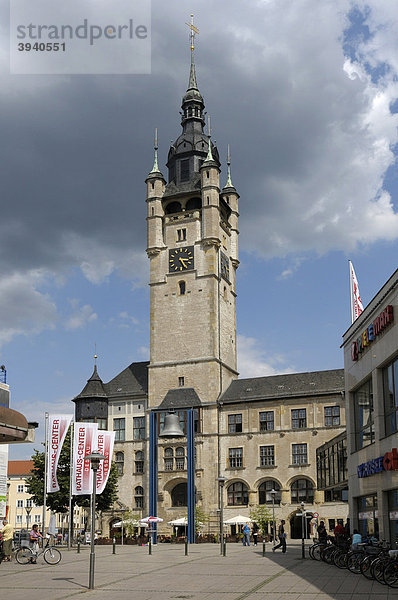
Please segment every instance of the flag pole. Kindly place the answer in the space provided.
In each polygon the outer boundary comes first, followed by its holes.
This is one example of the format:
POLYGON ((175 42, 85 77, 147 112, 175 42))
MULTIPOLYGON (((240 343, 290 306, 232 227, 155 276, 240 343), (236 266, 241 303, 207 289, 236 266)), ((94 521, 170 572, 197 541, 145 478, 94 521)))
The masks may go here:
POLYGON ((353 296, 353 287, 352 268, 352 264, 350 259, 349 261, 349 270, 350 290, 350 295, 351 315, 351 323, 355 322, 354 321, 354 315, 353 296))
POLYGON ((46 505, 47 485, 47 481, 48 459, 48 429, 49 413, 45 412, 45 453, 44 476, 44 482, 43 505, 42 528, 42 535, 45 536, 46 514, 46 505))
POLYGON ((72 472, 73 454, 74 432, 74 421, 72 420, 70 428, 70 468, 69 491, 69 508, 68 531, 68 542, 67 546, 69 551, 71 548, 71 539, 73 534, 74 528, 72 508, 72 472))

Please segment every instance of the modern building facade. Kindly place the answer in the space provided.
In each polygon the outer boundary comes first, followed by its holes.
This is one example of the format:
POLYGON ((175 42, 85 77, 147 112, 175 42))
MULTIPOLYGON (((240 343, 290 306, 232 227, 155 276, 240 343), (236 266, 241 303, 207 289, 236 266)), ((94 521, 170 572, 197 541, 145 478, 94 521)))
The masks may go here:
MULTIPOLYGON (((344 379, 342 370, 238 380, 236 338, 236 271, 238 267, 238 192, 232 183, 229 157, 225 186, 220 183, 221 162, 217 148, 204 131, 204 100, 198 88, 192 53, 188 87, 181 106, 181 133, 168 149, 167 178, 160 172, 156 144, 154 165, 146 180, 147 226, 147 253, 150 263, 150 363, 133 363, 108 383, 102 382, 96 369, 83 390, 74 400, 77 420, 94 420, 101 427, 115 430, 115 461, 119 470, 119 504, 109 516, 109 524, 119 519, 124 508, 132 508, 140 518, 149 512, 149 416, 156 410, 158 443, 157 454, 157 512, 166 522, 187 515, 187 437, 163 438, 162 434, 166 413, 177 412, 182 431, 187 431, 187 410, 194 410, 196 503, 210 518, 208 528, 216 533, 219 522, 219 476, 226 479, 222 500, 225 518, 239 514, 249 516, 251 508, 259 504, 271 506, 273 488, 275 517, 289 520, 291 535, 298 537, 295 516, 302 500, 310 512, 319 512, 325 496, 316 490, 316 447, 343 431, 345 425, 344 379)), ((334 499, 320 511, 325 518, 346 518, 348 504, 334 499)))
POLYGON ((347 403, 347 430, 348 472, 350 512, 355 527, 359 527, 362 533, 374 534, 391 541, 398 548, 398 326, 398 269, 376 295, 344 335, 345 386, 347 403))

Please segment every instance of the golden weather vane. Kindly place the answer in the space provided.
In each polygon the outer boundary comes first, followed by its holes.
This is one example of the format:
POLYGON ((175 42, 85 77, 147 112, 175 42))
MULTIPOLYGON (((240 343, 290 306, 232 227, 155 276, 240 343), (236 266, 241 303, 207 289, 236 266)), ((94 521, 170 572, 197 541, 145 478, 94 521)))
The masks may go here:
POLYGON ((194 49, 194 38, 196 34, 199 34, 199 30, 194 24, 193 20, 195 15, 191 14, 191 23, 186 23, 186 24, 190 29, 190 35, 191 49, 192 53, 194 49))

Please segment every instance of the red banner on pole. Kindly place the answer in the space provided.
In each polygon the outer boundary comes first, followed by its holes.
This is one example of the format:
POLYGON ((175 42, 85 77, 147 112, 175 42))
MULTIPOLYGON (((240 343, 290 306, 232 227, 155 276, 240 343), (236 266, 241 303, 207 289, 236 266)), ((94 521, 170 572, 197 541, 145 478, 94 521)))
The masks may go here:
POLYGON ((97 449, 97 434, 98 426, 94 423, 87 423, 79 422, 75 424, 74 435, 73 467, 72 476, 72 495, 86 495, 92 493, 93 481, 93 477, 90 462, 90 460, 84 460, 84 456, 89 455, 92 451, 97 449))
POLYGON ((110 471, 113 452, 114 438, 115 434, 114 431, 103 431, 99 430, 97 436, 97 450, 106 457, 105 460, 101 460, 97 474, 97 479, 96 494, 101 494, 106 486, 110 471))
POLYGON ((46 447, 47 445, 47 459, 48 463, 47 476, 47 493, 57 492, 60 490, 57 478, 57 468, 60 455, 66 435, 73 417, 73 415, 49 415, 48 437, 46 447))

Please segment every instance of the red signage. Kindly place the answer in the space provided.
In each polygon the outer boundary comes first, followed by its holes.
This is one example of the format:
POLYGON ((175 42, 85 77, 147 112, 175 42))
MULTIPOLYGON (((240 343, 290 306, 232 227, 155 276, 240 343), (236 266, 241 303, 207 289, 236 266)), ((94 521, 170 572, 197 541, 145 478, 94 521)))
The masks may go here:
POLYGON ((364 350, 375 340, 377 336, 381 334, 389 324, 393 322, 394 318, 393 305, 388 305, 380 314, 363 332, 358 339, 353 342, 351 348, 352 361, 357 361, 364 350))

